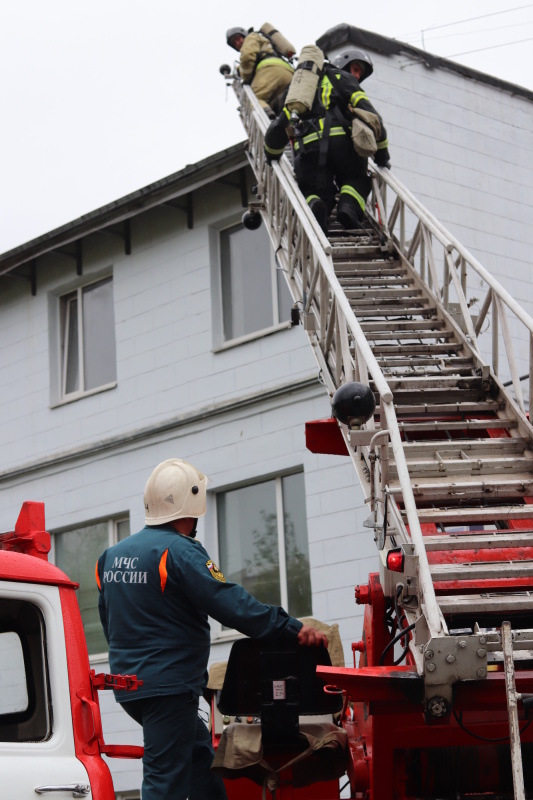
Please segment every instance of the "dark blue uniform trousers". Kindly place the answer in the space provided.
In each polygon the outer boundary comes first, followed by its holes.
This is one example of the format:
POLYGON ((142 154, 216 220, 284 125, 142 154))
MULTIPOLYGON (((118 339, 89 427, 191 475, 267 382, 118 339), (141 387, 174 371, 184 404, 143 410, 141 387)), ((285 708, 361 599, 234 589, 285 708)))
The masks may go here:
POLYGON ((142 800, 228 800, 222 779, 210 770, 214 755, 210 735, 205 724, 198 716, 198 698, 192 692, 178 695, 163 695, 120 703, 125 711, 143 727, 144 746, 142 800))

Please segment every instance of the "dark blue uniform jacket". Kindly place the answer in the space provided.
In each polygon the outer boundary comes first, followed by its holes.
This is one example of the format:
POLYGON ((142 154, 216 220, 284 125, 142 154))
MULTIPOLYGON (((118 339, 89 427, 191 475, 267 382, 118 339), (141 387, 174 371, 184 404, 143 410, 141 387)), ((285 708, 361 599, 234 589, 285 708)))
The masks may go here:
POLYGON ((288 615, 282 608, 266 605, 258 601, 238 584, 227 582, 200 543, 167 527, 147 527, 105 551, 97 561, 96 578, 99 588, 99 613, 109 647, 110 669, 115 674, 136 674, 145 684, 136 691, 114 693, 120 702, 158 695, 183 693, 190 690, 199 695, 205 687, 210 646, 209 615, 228 627, 255 638, 273 639, 285 635, 296 637, 303 624, 288 615))

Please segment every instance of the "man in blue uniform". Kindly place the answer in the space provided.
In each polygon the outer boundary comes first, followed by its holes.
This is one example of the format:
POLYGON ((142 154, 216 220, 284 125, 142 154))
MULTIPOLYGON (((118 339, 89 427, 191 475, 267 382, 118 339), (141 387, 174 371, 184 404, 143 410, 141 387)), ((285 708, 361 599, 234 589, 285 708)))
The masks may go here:
POLYGON ((237 584, 228 582, 195 537, 198 518, 205 515, 207 477, 187 462, 179 459, 170 459, 158 465, 147 482, 144 496, 146 516, 144 529, 105 551, 96 563, 100 616, 109 648, 110 669, 113 673, 136 674, 144 683, 134 692, 116 691, 115 696, 129 715, 143 726, 144 747, 142 800, 225 800, 226 794, 222 780, 210 771, 213 751, 208 730, 197 714, 199 698, 205 688, 210 647, 208 616, 251 637, 269 640, 287 636, 305 645, 328 645, 324 634, 291 617, 281 608, 262 604, 237 584))

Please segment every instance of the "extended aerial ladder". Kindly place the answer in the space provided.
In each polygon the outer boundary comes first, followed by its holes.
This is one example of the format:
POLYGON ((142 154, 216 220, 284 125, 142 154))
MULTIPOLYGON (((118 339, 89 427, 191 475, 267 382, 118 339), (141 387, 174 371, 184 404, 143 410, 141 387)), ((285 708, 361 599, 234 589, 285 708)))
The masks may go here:
POLYGON ((532 747, 533 731, 526 719, 529 693, 533 692, 533 509, 533 432, 523 400, 521 372, 533 362, 533 319, 390 171, 371 166, 373 189, 365 229, 346 233, 331 219, 327 237, 320 229, 298 189, 287 155, 271 167, 264 162, 263 137, 269 122, 251 90, 236 80, 233 84, 240 102, 239 112, 248 137, 248 156, 258 184, 250 211, 262 215, 331 398, 343 384, 356 381, 370 386, 377 400, 375 415, 361 426, 331 419, 308 425, 308 445, 324 452, 345 452, 351 457, 371 512, 365 524, 373 530, 379 554, 379 572, 356 590, 356 601, 365 605, 363 639, 352 647, 361 653, 357 669, 317 668, 324 680, 341 688, 354 710, 344 723, 349 735, 352 797, 385 798, 533 797, 532 747), (514 397, 498 376, 505 359, 514 397), (475 281, 475 298, 468 299, 475 281))

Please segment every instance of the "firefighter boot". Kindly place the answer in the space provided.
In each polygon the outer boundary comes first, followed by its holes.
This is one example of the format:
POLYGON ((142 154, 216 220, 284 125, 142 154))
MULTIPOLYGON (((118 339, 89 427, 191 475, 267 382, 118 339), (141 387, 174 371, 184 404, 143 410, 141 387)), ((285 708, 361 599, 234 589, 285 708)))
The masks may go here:
POLYGON ((337 219, 344 229, 358 229, 363 227, 364 219, 364 212, 355 199, 349 195, 341 193, 337 208, 337 219))
POLYGON ((326 235, 328 235, 328 225, 327 227, 328 213, 325 202, 317 196, 313 196, 312 198, 308 198, 308 204, 310 209, 317 220, 321 228, 326 235))

